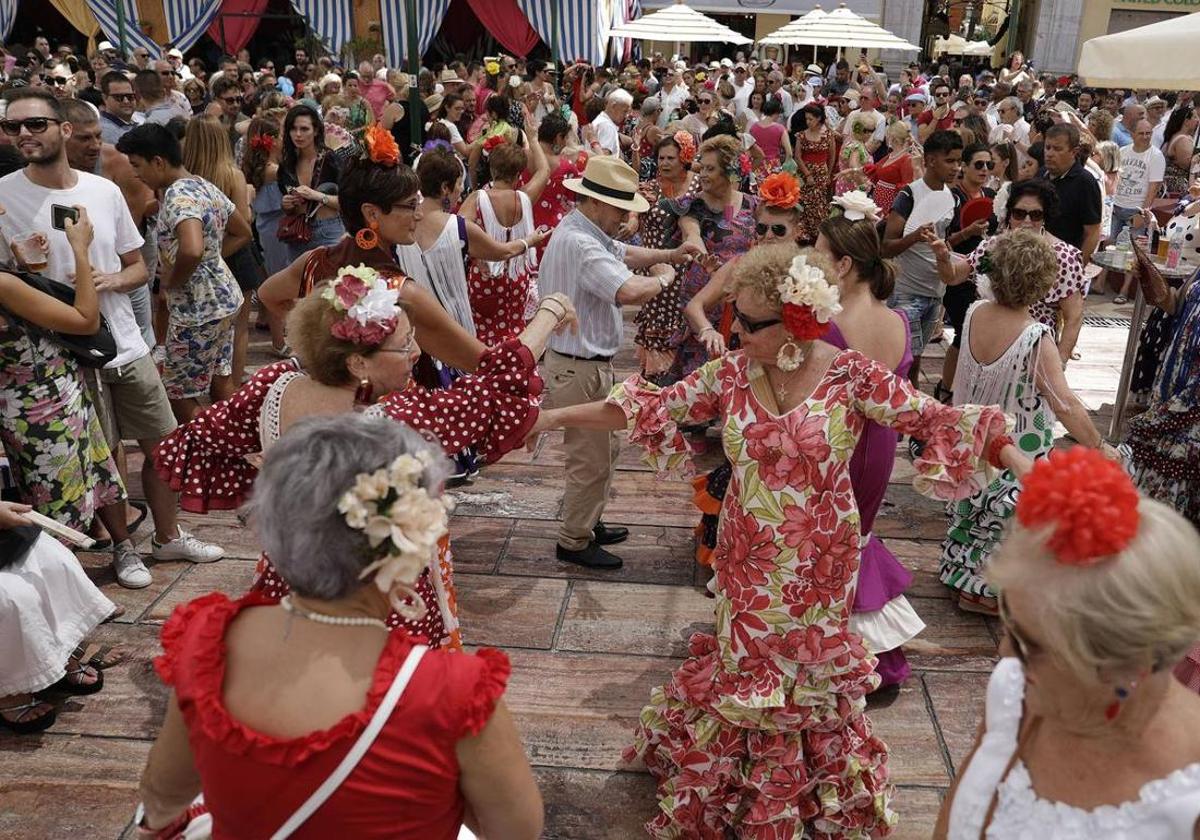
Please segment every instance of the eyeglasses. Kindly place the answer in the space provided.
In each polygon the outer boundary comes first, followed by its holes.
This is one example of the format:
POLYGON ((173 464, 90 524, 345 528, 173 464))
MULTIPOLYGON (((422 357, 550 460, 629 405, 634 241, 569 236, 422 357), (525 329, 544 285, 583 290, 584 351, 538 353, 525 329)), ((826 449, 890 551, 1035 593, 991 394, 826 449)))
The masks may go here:
POLYGON ((950 96, 950 92, 935 92, 934 94, 935 98, 946 98, 950 96))
POLYGON ((1023 221, 1027 219, 1034 222, 1042 222, 1046 216, 1042 209, 1029 210, 1014 207, 1009 212, 1009 217, 1014 221, 1023 221))
POLYGON ((710 98, 705 98, 698 100, 698 104, 713 104, 714 100, 710 98))
POLYGON ((975 169, 981 171, 985 169, 990 171, 994 169, 995 165, 994 161, 975 161, 970 164, 975 169))
POLYGON ((752 334, 775 325, 781 324, 783 320, 778 318, 755 321, 748 318, 742 314, 735 304, 733 307, 733 313, 742 331, 752 334))
POLYGON ((415 327, 409 333, 404 345, 399 348, 379 348, 374 352, 383 353, 397 353, 405 355, 410 355, 417 346, 416 342, 415 327))
POLYGON ((68 85, 69 79, 63 77, 53 76, 45 77, 45 81, 48 85, 59 86, 63 86, 68 85))
POLYGON ((175 71, 171 70, 164 70, 162 71, 158 71, 160 76, 169 77, 176 75, 175 71))
POLYGON ((787 237, 788 231, 788 226, 784 224, 774 224, 756 223, 755 229, 759 237, 765 237, 768 231, 769 231, 779 238, 787 237))
POLYGON ((244 101, 244 97, 240 96, 226 97, 221 97, 221 101, 227 104, 240 104, 244 101))
POLYGON ((23 127, 31 134, 43 134, 51 123, 59 124, 63 121, 53 118, 37 117, 20 120, 7 119, 0 121, 0 130, 7 136, 15 137, 19 135, 23 127))
POLYGON ((137 97, 135 93, 123 93, 119 94, 106 94, 111 98, 119 102, 131 102, 136 101, 137 97))
POLYGON ((408 212, 416 212, 419 208, 422 199, 419 196, 416 200, 404 203, 399 203, 392 206, 396 209, 408 212))
POLYGON ((1005 632, 1012 641, 1018 660, 1024 665, 1028 664, 1030 657, 1036 646, 1027 640, 1016 628, 1008 611, 1004 597, 1002 593, 997 598, 998 612, 1005 632))

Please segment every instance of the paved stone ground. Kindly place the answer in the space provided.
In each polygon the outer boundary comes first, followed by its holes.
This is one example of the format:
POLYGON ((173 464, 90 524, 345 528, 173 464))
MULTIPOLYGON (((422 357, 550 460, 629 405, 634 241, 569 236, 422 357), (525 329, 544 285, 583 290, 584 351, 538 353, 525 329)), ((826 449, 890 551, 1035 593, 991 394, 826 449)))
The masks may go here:
MULTIPOLYGON (((536 453, 517 452, 457 493, 459 505, 451 526, 465 639, 507 649, 514 665, 508 696, 546 801, 547 838, 635 838, 655 808, 654 785, 642 767, 625 765, 620 757, 651 687, 664 681, 683 656, 690 633, 712 626, 712 602, 703 597, 692 555, 692 527, 698 518, 690 502, 690 484, 657 481, 628 447, 623 452, 605 520, 631 527, 632 537, 618 549, 626 564, 618 573, 589 572, 552 559, 562 484, 562 439, 546 437, 536 453)), ((88 698, 59 698, 59 722, 40 737, 0 736, 0 838, 121 838, 128 830, 142 766, 163 714, 165 693, 152 669, 160 624, 176 605, 216 589, 238 595, 249 585, 258 551, 254 535, 229 513, 184 518, 187 528, 226 547, 227 559, 213 565, 152 564, 153 586, 135 592, 118 587, 104 555, 79 555, 91 578, 127 613, 99 629, 93 639, 128 647, 131 658, 107 672, 105 690, 88 698)), ((913 492, 908 458, 900 456, 876 530, 916 576, 908 596, 929 628, 907 648, 916 673, 898 693, 871 704, 871 719, 891 749, 891 769, 898 788, 899 838, 927 838, 949 781, 972 741, 998 639, 996 623, 956 610, 936 578, 938 543, 946 527, 941 507, 913 492)), ((1090 318, 1081 339, 1082 360, 1069 365, 1068 379, 1106 429, 1127 330, 1090 318)), ((1129 316, 1102 298, 1087 307, 1090 316, 1129 316)), ((943 345, 935 345, 927 362, 926 390, 936 381, 943 345)), ((131 458, 132 496, 141 499, 136 456, 131 458)), ((261 333, 251 360, 266 362, 261 333)), ((634 368, 629 348, 618 359, 619 368, 634 368)), ((148 553, 148 530, 144 528, 142 549, 148 553)))

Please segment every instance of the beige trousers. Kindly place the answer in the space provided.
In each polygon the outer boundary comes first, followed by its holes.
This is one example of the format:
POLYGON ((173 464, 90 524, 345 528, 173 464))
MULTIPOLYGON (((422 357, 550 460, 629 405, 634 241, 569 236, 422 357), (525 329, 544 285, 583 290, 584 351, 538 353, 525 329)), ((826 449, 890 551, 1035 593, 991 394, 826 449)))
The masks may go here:
MULTIPOLYGON (((607 500, 619 447, 617 437, 609 431, 566 429, 564 437, 566 460, 565 470, 566 478, 561 525, 557 544, 568 550, 582 550, 593 540, 593 529, 600 519, 607 500)), ((543 364, 543 378, 547 384, 546 408, 558 408, 605 399, 614 384, 614 374, 611 362, 575 360, 548 349, 543 364)))

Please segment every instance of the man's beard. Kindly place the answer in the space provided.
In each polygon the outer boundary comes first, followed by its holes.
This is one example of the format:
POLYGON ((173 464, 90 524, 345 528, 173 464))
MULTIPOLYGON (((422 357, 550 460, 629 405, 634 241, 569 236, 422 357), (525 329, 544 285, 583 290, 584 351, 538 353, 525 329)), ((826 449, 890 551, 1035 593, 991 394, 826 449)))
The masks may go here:
POLYGON ((56 163, 63 157, 65 150, 65 144, 61 139, 57 146, 52 146, 43 142, 43 144, 32 155, 28 154, 18 146, 18 150, 27 164, 51 164, 56 163))

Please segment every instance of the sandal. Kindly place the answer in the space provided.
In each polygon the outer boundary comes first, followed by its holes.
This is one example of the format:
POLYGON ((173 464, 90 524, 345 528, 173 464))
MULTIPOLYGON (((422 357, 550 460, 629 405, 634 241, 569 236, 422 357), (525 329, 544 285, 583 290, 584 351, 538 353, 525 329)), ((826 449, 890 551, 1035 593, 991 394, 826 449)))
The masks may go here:
MULTIPOLYGON (((102 671, 109 669, 124 662, 130 654, 126 648, 107 644, 89 644, 85 643, 80 645, 72 652, 71 657, 83 664, 102 671), (87 656, 90 650, 91 655, 87 656)), ((123 614, 125 610, 119 607, 113 614, 113 618, 123 614)))
POLYGON ((19 734, 30 734, 43 731, 53 725, 56 720, 56 710, 53 706, 30 695, 30 701, 26 703, 0 708, 0 724, 9 729, 19 734), (48 707, 50 710, 32 719, 25 718, 40 707, 48 707), (7 715, 15 712, 16 720, 10 719, 7 715))
POLYGON ((1118 294, 1113 300, 1113 304, 1117 305, 1121 305, 1129 303, 1129 298, 1123 294, 1118 294))
POLYGON ((84 696, 97 693, 103 688, 104 680, 104 674, 100 669, 92 665, 75 660, 77 665, 72 666, 69 659, 64 677, 47 689, 49 691, 58 691, 77 696, 84 696), (82 683, 81 678, 88 673, 88 668, 96 675, 96 681, 91 683, 82 683))
POLYGON ((959 596, 958 601, 959 608, 968 612, 994 617, 999 615, 997 599, 991 597, 962 592, 959 596))

